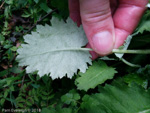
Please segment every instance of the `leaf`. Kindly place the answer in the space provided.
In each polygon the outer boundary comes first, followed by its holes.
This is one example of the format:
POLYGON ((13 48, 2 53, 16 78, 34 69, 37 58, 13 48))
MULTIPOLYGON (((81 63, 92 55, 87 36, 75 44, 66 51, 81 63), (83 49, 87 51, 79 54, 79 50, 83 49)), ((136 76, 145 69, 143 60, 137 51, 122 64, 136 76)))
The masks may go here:
POLYGON ((55 112, 47 108, 43 108, 41 112, 42 113, 51 113, 49 112, 53 113, 55 112))
MULTIPOLYGON (((134 35, 133 33, 133 35, 129 35, 125 41, 126 42, 122 45, 124 46, 120 46, 122 47, 121 50, 127 50, 131 42, 132 38, 134 35)), ((121 59, 122 58, 124 54, 115 53, 116 56, 121 59)))
POLYGON ((148 86, 148 81, 145 77, 141 76, 137 75, 139 74, 134 73, 133 74, 129 74, 123 77, 124 81, 130 85, 128 86, 131 86, 133 82, 137 83, 137 84, 142 86, 142 87, 146 89, 148 86))
POLYGON ((40 6, 44 11, 48 13, 52 11, 47 5, 47 3, 41 3, 40 6))
POLYGON ((136 30, 138 34, 139 33, 143 34, 145 30, 146 31, 149 31, 150 33, 150 14, 149 10, 147 10, 142 18, 140 23, 136 30))
POLYGON ((67 17, 69 16, 68 1, 69 0, 60 0, 62 1, 58 0, 51 0, 51 3, 53 7, 57 8, 60 13, 61 16, 66 18, 67 17))
POLYGON ((92 66, 90 66, 86 73, 78 73, 82 76, 78 78, 77 77, 76 82, 78 89, 87 91, 87 90, 91 88, 95 88, 96 86, 105 82, 106 80, 111 79, 113 78, 115 73, 116 73, 115 69, 111 67, 108 67, 104 62, 99 60, 98 62, 94 62, 92 66))
POLYGON ((0 72, 0 77, 2 77, 8 75, 8 70, 4 70, 0 72))
POLYGON ((145 31, 149 31, 150 33, 150 21, 147 21, 145 22, 140 26, 138 30, 140 34, 141 32, 141 34, 145 31))
POLYGON ((70 92, 66 94, 61 97, 61 101, 67 104, 71 104, 72 106, 76 106, 77 104, 77 102, 76 101, 80 99, 80 95, 74 90, 70 90, 72 91, 68 91, 70 92))
POLYGON ((147 91, 135 84, 131 84, 133 85, 130 87, 123 82, 121 81, 116 81, 112 84, 114 85, 105 85, 105 87, 100 89, 100 93, 92 95, 87 95, 83 97, 83 103, 81 104, 81 108, 82 108, 84 113, 149 113, 150 111, 150 90, 147 91))
POLYGON ((38 3, 40 1, 38 0, 34 0, 35 3, 38 3))
MULTIPOLYGON (((123 46, 122 45, 120 49, 125 50, 127 50, 131 42, 132 38, 138 34, 139 33, 143 34, 144 31, 150 31, 150 23, 149 18, 150 20, 150 16, 149 9, 145 14, 141 20, 141 21, 134 34, 128 36, 123 46)), ((115 54, 117 57, 121 59, 122 58, 124 54, 117 54, 119 53, 115 54)), ((142 34, 142 38, 143 40, 143 36, 142 34)), ((137 43, 136 45, 138 45, 137 43)))
POLYGON ((19 73, 18 74, 22 72, 21 68, 17 67, 18 66, 13 66, 15 67, 10 68, 10 72, 17 73, 15 74, 19 73))
POLYGON ((28 74, 29 73, 32 73, 38 70, 38 74, 42 77, 46 74, 52 73, 49 75, 53 78, 51 79, 61 78, 67 75, 68 78, 72 78, 73 75, 76 74, 78 69, 82 72, 84 73, 88 67, 87 68, 87 63, 91 64, 91 56, 87 50, 86 52, 86 48, 81 48, 81 47, 86 45, 87 41, 86 37, 81 26, 79 29, 76 24, 69 18, 65 24, 63 21, 59 21, 55 18, 53 18, 51 22, 52 22, 52 27, 48 25, 42 26, 43 25, 38 25, 37 27, 37 31, 32 33, 31 35, 27 34, 29 35, 24 36, 25 42, 28 44, 21 44, 22 48, 18 49, 19 56, 18 54, 17 58, 20 66, 27 66, 26 70, 28 74))
POLYGON ((150 63, 149 65, 147 64, 144 68, 140 68, 137 73, 143 75, 141 76, 145 76, 149 77, 150 73, 150 63))
POLYGON ((49 108, 51 109, 45 108, 43 108, 41 112, 42 113, 76 113, 73 109, 69 108, 64 108, 56 107, 58 108, 53 109, 55 108, 49 108))
POLYGON ((32 103, 30 101, 26 101, 27 106, 32 106, 32 103))
POLYGON ((36 87, 36 89, 40 87, 40 85, 35 84, 31 84, 35 89, 36 87))
POLYGON ((5 99, 3 97, 0 101, 0 105, 3 105, 5 103, 5 99))
POLYGON ((7 89, 4 93, 4 97, 5 99, 8 95, 9 91, 7 89))
POLYGON ((27 101, 25 99, 21 97, 17 97, 16 100, 19 104, 21 102, 25 103, 27 101))
POLYGON ((16 51, 17 49, 18 48, 14 46, 10 49, 13 51, 16 51))

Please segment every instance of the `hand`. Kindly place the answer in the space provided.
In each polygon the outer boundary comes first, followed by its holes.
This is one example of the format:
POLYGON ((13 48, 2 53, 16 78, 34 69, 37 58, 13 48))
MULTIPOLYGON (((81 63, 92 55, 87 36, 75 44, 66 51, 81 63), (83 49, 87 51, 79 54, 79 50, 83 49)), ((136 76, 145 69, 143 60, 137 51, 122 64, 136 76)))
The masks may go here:
MULTIPOLYGON (((146 6, 148 2, 148 0, 69 0, 69 4, 70 16, 79 26, 82 23, 84 30, 89 41, 89 43, 88 47, 91 46, 94 50, 97 53, 101 56, 107 55, 111 53, 112 49, 120 47, 124 42, 125 39, 126 41, 127 36, 133 32, 146 8, 146 6)), ((93 53, 92 52, 93 59, 97 57, 97 55, 93 53)))

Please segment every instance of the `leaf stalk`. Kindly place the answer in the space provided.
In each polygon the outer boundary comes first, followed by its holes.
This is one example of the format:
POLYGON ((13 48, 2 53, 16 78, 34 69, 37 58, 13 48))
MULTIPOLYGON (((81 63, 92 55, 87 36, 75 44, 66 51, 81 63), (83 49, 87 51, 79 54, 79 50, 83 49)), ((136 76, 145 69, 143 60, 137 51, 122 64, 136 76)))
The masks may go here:
POLYGON ((122 53, 131 54, 150 54, 150 50, 125 50, 113 49, 112 51, 113 53, 117 53, 124 54, 122 53))

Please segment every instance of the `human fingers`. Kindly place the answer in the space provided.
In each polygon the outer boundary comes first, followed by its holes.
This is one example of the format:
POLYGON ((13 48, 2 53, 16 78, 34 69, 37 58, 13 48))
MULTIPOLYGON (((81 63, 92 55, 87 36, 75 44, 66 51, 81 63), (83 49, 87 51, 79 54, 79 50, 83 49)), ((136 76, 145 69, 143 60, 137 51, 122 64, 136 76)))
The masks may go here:
POLYGON ((127 37, 127 36, 133 32, 137 25, 140 20, 140 19, 146 8, 146 6, 148 2, 148 0, 119 0, 119 5, 114 15, 113 14, 113 18, 115 29, 115 33, 116 39, 114 48, 118 48, 119 47, 123 44, 127 37))
POLYGON ((114 46, 115 38, 114 26, 111 13, 110 5, 110 1, 108 0, 79 0, 82 24, 88 39, 91 46, 94 50, 96 52, 100 55, 103 56, 108 54, 111 53, 112 50, 114 46))

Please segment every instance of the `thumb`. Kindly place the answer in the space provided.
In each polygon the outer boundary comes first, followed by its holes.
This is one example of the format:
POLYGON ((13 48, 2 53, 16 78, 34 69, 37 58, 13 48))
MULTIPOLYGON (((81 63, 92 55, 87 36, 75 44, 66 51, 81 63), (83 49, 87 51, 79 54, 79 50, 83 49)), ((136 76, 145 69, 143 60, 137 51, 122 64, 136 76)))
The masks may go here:
POLYGON ((94 50, 96 52, 100 55, 103 56, 108 54, 111 53, 112 50, 114 46, 115 38, 114 26, 111 14, 111 12, 109 0, 80 0, 80 8, 81 18, 83 26, 84 29, 88 39, 91 46, 94 50))

